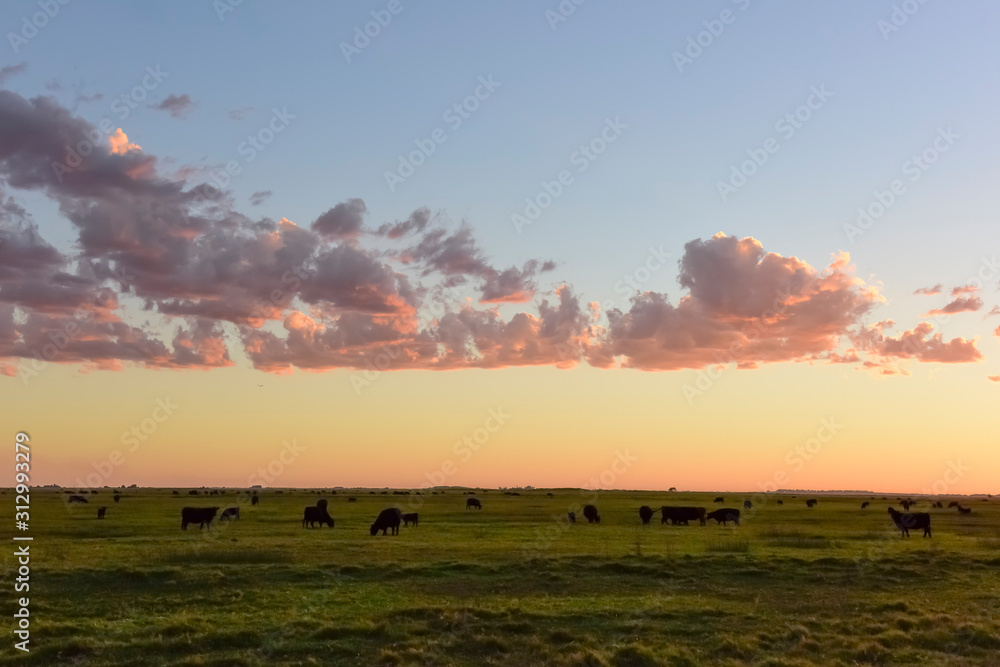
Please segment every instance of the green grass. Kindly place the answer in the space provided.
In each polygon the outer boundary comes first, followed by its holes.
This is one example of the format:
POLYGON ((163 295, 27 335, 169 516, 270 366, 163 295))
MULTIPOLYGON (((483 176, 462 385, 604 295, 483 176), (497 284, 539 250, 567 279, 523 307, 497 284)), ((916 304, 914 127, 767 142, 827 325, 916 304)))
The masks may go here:
MULTIPOLYGON (((492 491, 480 494, 485 509, 466 511, 461 491, 419 496, 370 495, 365 491, 327 495, 336 528, 301 529, 302 508, 321 497, 308 491, 263 492, 260 506, 242 505, 242 521, 214 525, 210 531, 180 530, 181 506, 232 506, 237 495, 192 498, 162 490, 130 489, 117 505, 105 489, 86 506, 67 506, 56 491, 32 492, 31 653, 26 657, 0 651, 0 664, 77 665, 712 665, 1000 665, 1000 502, 975 502, 972 516, 932 509, 934 539, 901 539, 879 499, 860 511, 860 499, 821 497, 817 508, 806 509, 803 496, 743 511, 742 526, 639 524, 638 506, 672 504, 713 506, 714 494, 605 492, 596 500, 603 520, 597 525, 566 523, 566 511, 592 497, 575 490, 523 492, 517 498, 492 491), (419 502, 420 524, 393 537, 369 537, 368 525, 383 507, 419 502), (109 506, 106 520, 95 519, 99 505, 109 506)), ((13 493, 0 494, 0 521, 13 525, 13 493)), ((13 549, 2 560, 4 590, 12 590, 13 549)), ((742 496, 730 495, 725 506, 740 507, 742 496)))

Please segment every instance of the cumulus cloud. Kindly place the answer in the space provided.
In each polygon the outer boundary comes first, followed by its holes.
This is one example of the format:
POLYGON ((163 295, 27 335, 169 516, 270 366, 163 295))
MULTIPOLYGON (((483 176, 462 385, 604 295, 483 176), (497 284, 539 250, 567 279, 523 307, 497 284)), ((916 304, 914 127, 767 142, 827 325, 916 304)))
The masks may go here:
POLYGON ((960 297, 956 298, 941 308, 929 311, 925 314, 929 316, 933 315, 954 314, 964 312, 972 312, 980 310, 983 305, 983 301, 976 295, 971 297, 960 297))
MULTIPOLYGON (((47 96, 28 99, 0 90, 0 291, 0 374, 9 375, 18 362, 39 359, 105 369, 127 367, 211 369, 230 365, 231 328, 254 366, 267 372, 377 367, 449 370, 534 365, 569 367, 585 361, 595 366, 669 370, 733 362, 743 370, 783 361, 827 361, 904 374, 900 361, 955 363, 982 359, 974 340, 944 338, 925 322, 895 337, 887 333, 894 323, 863 324, 883 300, 876 289, 856 277, 847 255, 838 255, 821 271, 799 259, 765 251, 758 240, 720 235, 689 242, 679 263, 678 283, 684 295, 675 303, 656 290, 635 295, 629 307, 603 313, 599 302, 585 303, 569 284, 540 289, 537 277, 556 268, 554 262, 531 258, 497 268, 466 222, 450 229, 423 207, 404 219, 366 228, 367 207, 361 199, 345 199, 303 226, 287 219, 252 218, 238 211, 230 193, 184 180, 193 171, 166 177, 158 167, 158 158, 139 149, 121 130, 78 160, 67 159, 67 148, 94 134, 94 128, 47 96), (6 189, 34 191, 51 198, 76 234, 73 252, 62 252, 42 237, 35 222, 6 189)), ((260 203, 270 192, 252 194, 250 203, 260 203)))
POLYGON ((182 118, 195 106, 189 94, 176 95, 170 94, 163 100, 156 104, 150 104, 149 107, 153 109, 167 111, 173 118, 182 118))

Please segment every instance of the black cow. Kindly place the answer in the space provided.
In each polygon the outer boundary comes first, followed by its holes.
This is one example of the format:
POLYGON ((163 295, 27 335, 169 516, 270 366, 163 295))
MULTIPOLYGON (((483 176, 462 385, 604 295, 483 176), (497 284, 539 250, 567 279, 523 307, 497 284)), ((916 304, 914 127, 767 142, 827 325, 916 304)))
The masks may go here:
POLYGON ((108 507, 99 507, 97 513, 97 518, 100 519, 104 519, 107 508, 108 507))
POLYGON ((568 518, 570 523, 575 523, 576 521, 576 516, 575 512, 569 512, 568 514, 568 518))
POLYGON ((259 496, 255 495, 251 497, 251 506, 255 506, 259 504, 259 496))
POLYGON ((724 497, 716 497, 713 502, 716 503, 723 503, 724 501, 724 497))
POLYGON ((909 537, 909 528, 923 528, 924 532, 923 537, 931 537, 930 514, 926 513, 901 513, 889 506, 888 512, 896 526, 901 530, 902 536, 909 537))
POLYGON ((232 507, 224 510, 220 516, 220 521, 236 520, 240 520, 240 511, 238 507, 232 507))
POLYGON ((738 527, 740 524, 739 520, 740 514, 740 510, 728 508, 724 508, 707 513, 706 518, 709 519, 713 519, 722 524, 726 525, 728 521, 733 521, 738 527))
POLYGON ((401 515, 404 522, 404 527, 408 527, 411 522, 415 528, 418 524, 418 513, 409 513, 401 515))
POLYGON ((972 508, 967 508, 960 505, 958 505, 957 508, 959 513, 963 515, 968 515, 972 513, 972 508))
POLYGON ((583 513, 589 524, 590 523, 600 523, 600 517, 597 508, 593 505, 586 505, 583 509, 583 513))
POLYGON ((80 495, 71 495, 68 500, 69 503, 89 503, 88 499, 80 495))
POLYGON ((752 509, 752 504, 750 500, 746 500, 743 504, 743 509, 749 510, 752 509))
POLYGON ((957 507, 959 506, 959 503, 956 501, 951 501, 953 502, 949 502, 948 507, 947 505, 948 508, 957 507))
POLYGON ((397 508, 391 508, 382 510, 370 528, 370 535, 375 536, 381 529, 383 536, 388 535, 387 531, 391 529, 393 535, 398 535, 400 524, 402 521, 402 512, 397 508))
POLYGON ((357 500, 357 498, 355 497, 349 497, 348 500, 348 502, 356 502, 357 500))
POLYGON ((329 514, 326 507, 316 506, 305 507, 302 525, 304 528, 308 522, 309 528, 314 527, 314 523, 319 523, 321 528, 325 524, 332 528, 334 527, 334 520, 329 514))
POLYGON ((172 491, 172 495, 179 495, 179 492, 177 490, 173 490, 175 491, 172 491))
POLYGON ((783 505, 783 501, 782 500, 778 500, 777 503, 779 505, 783 505))
POLYGON ((908 500, 901 500, 900 503, 904 509, 904 510, 908 511, 910 509, 911 505, 916 504, 912 501, 908 500))
POLYGON ((663 506, 661 509, 661 524, 665 523, 669 520, 672 525, 689 525, 689 521, 697 519, 701 525, 705 525, 706 511, 705 507, 677 507, 663 506))
POLYGON ((650 521, 653 515, 653 510, 648 506, 642 506, 639 510, 639 515, 641 520, 643 524, 649 524, 650 521))
POLYGON ((865 509, 869 506, 869 502, 866 501, 861 504, 861 509, 865 509))
POLYGON ((810 499, 806 501, 807 507, 811 508, 815 506, 818 502, 818 500, 816 499, 810 499))
POLYGON ((481 502, 476 498, 468 498, 466 502, 466 509, 475 508, 481 510, 482 508, 481 502))
POLYGON ((187 507, 182 509, 182 530, 186 530, 189 523, 195 523, 199 524, 201 528, 209 528, 219 509, 218 507, 202 508, 197 508, 187 507))

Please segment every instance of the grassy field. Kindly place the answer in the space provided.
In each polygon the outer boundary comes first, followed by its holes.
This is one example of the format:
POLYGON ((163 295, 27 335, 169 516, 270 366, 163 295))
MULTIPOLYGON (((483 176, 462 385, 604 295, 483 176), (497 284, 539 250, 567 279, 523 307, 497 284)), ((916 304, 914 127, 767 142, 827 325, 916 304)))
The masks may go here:
MULTIPOLYGON (((914 511, 931 511, 934 537, 901 539, 879 496, 868 510, 858 509, 863 498, 821 496, 817 507, 807 510, 804 497, 774 496, 745 515, 742 527, 700 526, 640 525, 637 507, 686 504, 713 508, 713 494, 602 492, 596 502, 603 522, 567 524, 565 513, 593 495, 565 489, 505 495, 495 490, 482 493, 483 511, 467 510, 461 490, 423 496, 371 495, 366 491, 325 494, 337 527, 311 530, 300 528, 302 509, 320 497, 310 490, 263 491, 260 506, 242 505, 242 521, 214 525, 210 531, 179 530, 182 506, 231 506, 238 498, 233 490, 220 497, 173 496, 170 490, 128 489, 118 505, 104 489, 86 505, 68 506, 58 491, 35 489, 31 498, 31 654, 4 648, 2 664, 77 665, 701 665, 839 665, 872 664, 1000 665, 1000 502, 962 501, 975 509, 968 517, 921 502, 914 511), (420 527, 401 528, 398 537, 369 537, 368 526, 381 508, 419 503, 420 527), (100 505, 109 506, 106 520, 95 519, 100 505)), ((15 564, 9 548, 3 561, 4 589, 11 592, 15 564)), ((6 491, 0 510, 5 525, 13 526, 13 492, 6 491)), ((741 507, 744 496, 727 494, 725 507, 741 507)))

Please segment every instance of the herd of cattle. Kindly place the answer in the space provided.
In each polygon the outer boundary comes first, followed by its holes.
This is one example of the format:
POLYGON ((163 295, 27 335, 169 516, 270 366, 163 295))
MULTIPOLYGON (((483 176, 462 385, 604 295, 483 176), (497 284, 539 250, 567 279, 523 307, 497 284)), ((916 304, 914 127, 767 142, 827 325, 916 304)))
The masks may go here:
MULTIPOLYGON (((733 522, 736 526, 740 526, 740 509, 723 508, 708 512, 706 507, 683 506, 663 506, 656 510, 644 505, 638 509, 641 524, 649 524, 656 513, 660 512, 661 524, 688 525, 696 519, 703 527, 709 519, 723 525, 733 522)), ((896 498, 905 511, 900 512, 890 505, 887 511, 903 537, 909 537, 909 529, 923 529, 923 537, 931 537, 931 514, 924 512, 908 512, 918 502, 911 499, 896 498)), ((198 524, 200 528, 209 528, 218 514, 220 522, 240 520, 240 507, 228 507, 219 515, 220 507, 184 507, 181 511, 181 528, 186 531, 189 524, 198 524)), ((398 535, 400 525, 418 525, 418 513, 404 513, 397 508, 388 508, 380 512, 370 527, 370 534, 398 535)), ((317 501, 315 505, 304 508, 302 527, 334 527, 335 522, 328 510, 328 501, 324 498, 317 501)), ((581 510, 588 523, 599 525, 601 518, 596 506, 588 503, 581 510)), ((483 510, 483 504, 478 498, 468 497, 465 504, 466 509, 483 510)), ((970 515, 973 510, 953 500, 947 507, 956 508, 960 515, 970 515)), ((89 503, 88 499, 82 495, 73 494, 68 497, 68 503, 89 503)), ((108 507, 98 507, 97 518, 104 520, 108 507)), ((818 499, 812 498, 805 501, 807 508, 813 508, 819 503, 818 499)), ((250 503, 255 506, 259 504, 260 498, 254 490, 250 503)), ((567 518, 570 523, 576 523, 576 512, 570 511, 567 518)), ((744 500, 743 510, 753 510, 751 500, 744 500)), ((930 507, 944 509, 945 505, 940 501, 933 501, 930 507)), ((725 497, 714 498, 714 503, 725 503, 725 497)), ((861 503, 862 511, 870 506, 869 501, 861 503)), ((120 501, 120 495, 116 492, 113 497, 116 503, 120 501)), ((357 498, 349 497, 347 502, 356 502, 357 498)), ((189 494, 198 496, 198 491, 192 490, 189 494)), ((211 496, 224 492, 212 491, 211 496)), ((783 505, 784 501, 779 499, 776 504, 783 505)))

